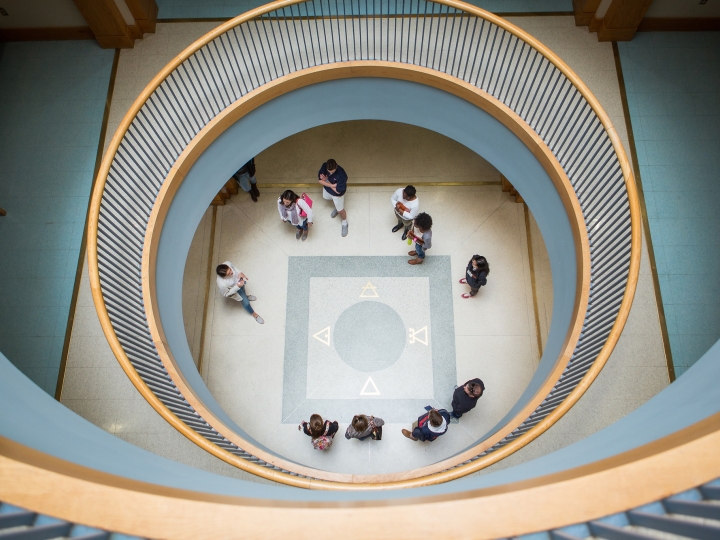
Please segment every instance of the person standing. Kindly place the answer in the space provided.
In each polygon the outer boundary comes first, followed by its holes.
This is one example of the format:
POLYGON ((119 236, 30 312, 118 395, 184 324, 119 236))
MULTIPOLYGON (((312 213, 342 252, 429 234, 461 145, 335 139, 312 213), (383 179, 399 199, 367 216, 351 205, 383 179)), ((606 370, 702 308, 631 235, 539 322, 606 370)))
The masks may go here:
POLYGON ((326 200, 332 200, 335 207, 331 214, 331 218, 335 218, 339 214, 342 220, 342 229, 341 233, 342 237, 346 237, 348 233, 348 224, 346 212, 344 208, 344 202, 348 177, 343 168, 338 165, 334 159, 328 159, 321 167, 318 173, 318 181, 324 187, 323 192, 323 198, 326 200))
POLYGON ((472 257, 468 264, 466 271, 466 277, 459 280, 459 283, 469 285, 471 289, 469 293, 464 293, 461 295, 465 300, 475 296, 478 292, 480 287, 486 285, 489 272, 489 265, 485 257, 475 254, 472 257))
POLYGON ((413 224, 413 221, 418 214, 419 208, 419 200, 416 194, 416 190, 411 184, 395 191, 391 197, 391 203, 395 212, 398 221, 396 226, 392 228, 393 234, 404 227, 404 232, 402 236, 402 240, 406 240, 408 232, 413 224))
POLYGON ((253 156, 251 160, 246 163, 237 171, 233 175, 233 177, 244 191, 250 193, 251 197, 254 202, 257 202, 260 193, 256 183, 256 169, 253 156))
POLYGON ((483 395, 485 388, 483 381, 478 378, 475 378, 456 388, 453 394, 451 416, 459 419, 463 414, 468 412, 475 407, 479 398, 483 395))
POLYGON ((381 440, 382 434, 382 428, 384 421, 380 418, 361 414, 353 417, 351 424, 347 429, 345 433, 345 437, 347 440, 354 438, 362 440, 372 436, 373 440, 381 440))
POLYGON ((414 226, 412 230, 408 232, 408 237, 415 241, 415 250, 408 252, 408 255, 417 257, 408 261, 409 264, 414 265, 423 264, 425 256, 425 251, 432 247, 432 219, 430 215, 424 212, 417 215, 414 221, 414 226))
POLYGON ((247 295, 245 291, 245 285, 249 279, 245 274, 240 272, 231 262, 227 261, 215 267, 217 276, 216 281, 222 295, 242 303, 247 312, 251 314, 259 324, 264 324, 264 321, 260 315, 256 313, 250 303, 251 301, 255 301, 256 297, 251 295, 247 295))
POLYGON ((312 439, 313 448, 317 450, 325 450, 330 447, 339 428, 338 422, 334 421, 324 420, 319 414, 313 414, 310 418, 310 422, 302 421, 297 429, 302 431, 312 439))
POLYGON ((437 409, 427 406, 428 412, 418 418, 417 422, 414 423, 412 432, 406 429, 402 429, 402 434, 406 437, 414 441, 433 441, 447 432, 448 427, 450 420, 450 415, 446 409, 437 409))
POLYGON ((285 190, 278 199, 278 210, 282 221, 289 222, 297 228, 296 239, 302 238, 303 242, 308 238, 308 227, 313 224, 313 216, 312 207, 306 201, 291 190, 285 190))

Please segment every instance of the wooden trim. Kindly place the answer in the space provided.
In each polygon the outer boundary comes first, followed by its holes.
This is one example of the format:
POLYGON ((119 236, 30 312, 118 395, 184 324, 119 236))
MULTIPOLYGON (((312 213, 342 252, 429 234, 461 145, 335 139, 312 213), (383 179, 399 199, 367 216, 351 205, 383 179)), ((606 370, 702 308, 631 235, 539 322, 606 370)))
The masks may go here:
POLYGON ((637 32, 660 31, 720 31, 720 17, 696 18, 672 18, 644 17, 637 28, 637 32))
MULTIPOLYGON (((146 229, 142 269, 143 294, 148 325, 160 358, 182 395, 204 419, 227 439, 265 461, 281 468, 329 482, 352 484, 362 489, 383 488, 429 484, 456 478, 495 462, 500 455, 507 455, 507 450, 495 452, 461 468, 443 472, 481 453, 508 435, 532 413, 546 397, 568 364, 580 334, 589 296, 590 270, 589 244, 581 210, 571 185, 559 163, 537 135, 509 108, 488 94, 465 82, 429 69, 400 63, 363 61, 340 63, 310 68, 279 78, 248 94, 216 116, 186 147, 170 171, 157 198, 146 229), (177 365, 166 340, 160 319, 155 292, 156 256, 163 224, 175 193, 195 161, 219 135, 245 115, 261 105, 288 92, 325 81, 353 77, 377 77, 407 80, 441 89, 472 103, 498 119, 528 146, 552 179, 570 217, 577 252, 578 286, 571 325, 560 356, 545 382, 528 403, 505 425, 481 443, 453 457, 422 468, 392 474, 356 475, 333 473, 302 467, 266 452, 241 437, 219 420, 197 396, 177 365)), ((209 443, 198 435, 192 440, 205 448, 209 443)), ((334 486, 313 482, 312 486, 331 490, 334 486)), ((518 449, 524 445, 511 443, 506 447, 518 449)))
POLYGON ((645 13, 652 3, 653 0, 612 0, 605 14, 601 20, 597 33, 599 41, 627 41, 631 40, 644 16, 645 13))
POLYGON ((631 155, 636 178, 638 197, 641 209, 643 227, 650 264, 657 306, 667 370, 670 383, 674 382, 676 378, 672 353, 664 308, 652 238, 647 212, 639 162, 637 155, 631 116, 629 110, 626 89, 619 50, 617 42, 612 43, 617 75, 620 89, 620 93, 631 155))
POLYGON ((78 40, 95 39, 95 35, 88 25, 83 27, 59 27, 37 28, 6 28, 0 29, 0 42, 21 41, 45 41, 68 40, 78 40))
POLYGON ((597 10, 602 0, 572 0, 573 10, 573 14, 575 18, 575 22, 576 26, 588 26, 594 17, 597 10))
POLYGON ((720 444, 720 414, 715 414, 663 438, 619 454, 575 468, 514 483, 435 496, 332 502, 307 502, 225 496, 165 487, 120 477, 68 462, 0 437, 0 500, 41 513, 77 523, 138 536, 173 539, 220 538, 241 526, 243 539, 290 538, 312 539, 318 535, 311 527, 300 527, 297 523, 321 523, 329 530, 342 530, 348 539, 368 537, 365 530, 346 526, 348 522, 372 522, 379 538, 412 539, 417 536, 416 524, 419 516, 452 514, 453 518, 444 521, 441 537, 446 538, 467 538, 469 529, 476 540, 502 538, 549 530, 614 514, 693 488, 720 476, 720 462, 717 458, 717 449, 720 444), (478 527, 479 510, 483 516, 478 527))
POLYGON ((136 25, 139 29, 141 38, 144 33, 155 33, 158 10, 156 0, 125 0, 127 6, 136 21, 136 25))
MULTIPOLYGON (((503 19, 476 7, 456 0, 439 0, 444 4, 472 14, 499 26, 519 38, 538 51, 569 79, 591 106, 608 134, 619 160, 628 193, 632 226, 631 256, 628 281, 619 312, 609 336, 593 365, 579 384, 562 404, 527 433, 495 452, 470 464, 417 481, 396 482, 393 487, 407 487, 451 480, 494 463, 530 442, 552 425, 575 403, 597 376, 612 352, 627 319, 634 295, 639 271, 641 234, 638 224, 640 214, 634 178, 620 140, 607 114, 580 78, 558 57, 535 38, 503 19)), ((207 43, 236 26, 263 14, 298 2, 298 0, 281 0, 247 12, 219 26, 188 47, 159 72, 138 97, 124 118, 112 141, 100 172, 93 196, 93 218, 89 225, 92 243, 89 252, 89 263, 92 294, 103 329, 113 351, 133 383, 164 418, 192 440, 200 438, 161 404, 130 365, 110 323, 100 289, 97 255, 97 224, 104 185, 112 160, 125 132, 139 110, 152 93, 176 67, 207 43)), ((586 306, 589 282, 584 276, 578 280, 577 302, 586 306)), ((311 482, 299 482, 299 478, 290 476, 279 481, 303 487, 327 487, 311 482)), ((571 326, 571 333, 579 334, 585 312, 575 309, 576 315, 571 326)), ((585 247, 580 236, 575 242, 583 248, 578 250, 578 266, 585 263, 587 255, 587 239, 585 235, 585 247)), ((551 163, 558 163, 544 145, 538 150, 538 159, 549 158, 551 163)), ((269 90, 277 91, 280 79, 263 87, 267 99, 273 99, 269 90)), ((454 78, 446 77, 444 86, 459 91, 464 83, 456 84, 454 78)), ((476 100, 480 94, 474 89, 463 88, 462 92, 476 100)), ((260 476, 277 478, 277 474, 261 467, 260 476)), ((219 455, 219 450, 213 447, 209 452, 227 461, 233 459, 228 455, 219 455)), ((574 192, 570 201, 563 201, 580 210, 574 192)), ((437 80, 436 73, 432 71, 425 80, 437 80)), ((246 462, 240 467, 247 470, 255 465, 246 462)), ((563 361, 559 360, 553 371, 561 370, 563 361)), ((583 228, 573 234, 587 235, 583 228)), ((247 100, 257 94, 253 93, 242 99, 247 100)), ((355 486, 374 489, 379 486, 355 486)), ((399 74, 411 66, 404 65, 399 74)), ((514 128, 526 125, 518 122, 514 128)))
POLYGON ((92 30, 96 39, 102 48, 133 48, 135 40, 131 34, 130 26, 125 22, 124 18, 114 0, 72 0, 92 30))
POLYGON ((204 298, 199 349, 197 365, 197 369, 202 379, 203 360, 205 343, 205 338, 207 322, 207 316, 209 301, 209 294, 211 283, 215 268, 213 256, 214 251, 217 216, 217 206, 212 204, 212 211, 208 258, 206 268, 207 272, 204 293, 204 298))
POLYGON ((523 202, 523 208, 526 232, 529 267, 531 282, 531 288, 533 300, 533 307, 536 330, 536 336, 538 348, 538 361, 542 358, 543 350, 538 303, 534 254, 532 243, 531 225, 529 207, 523 202))
MULTIPOLYGON (((87 224, 90 218, 91 205, 89 200, 86 212, 85 224, 76 269, 76 273, 72 296, 65 333, 61 359, 55 393, 55 400, 61 400, 70 345, 78 297, 86 254, 88 231, 87 224)), ((106 98, 94 169, 92 193, 102 161, 110 110, 119 60, 120 50, 116 49, 113 60, 106 98)))

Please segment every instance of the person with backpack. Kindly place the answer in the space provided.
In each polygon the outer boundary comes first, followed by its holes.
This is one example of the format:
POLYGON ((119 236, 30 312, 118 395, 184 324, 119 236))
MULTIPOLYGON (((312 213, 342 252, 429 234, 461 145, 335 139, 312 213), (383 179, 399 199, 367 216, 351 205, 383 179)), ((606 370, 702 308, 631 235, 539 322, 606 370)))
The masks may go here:
POLYGON ((318 173, 318 181, 324 187, 323 192, 323 198, 326 200, 332 200, 335 207, 331 213, 332 219, 340 215, 342 222, 341 236, 346 237, 348 233, 348 224, 346 212, 344 208, 344 199, 347 188, 347 184, 348 176, 342 167, 338 165, 334 159, 328 159, 321 167, 318 173))
POLYGON ((249 193, 253 202, 257 202, 260 193, 257 187, 256 173, 256 169, 253 157, 238 170, 233 175, 233 177, 236 181, 241 189, 246 192, 249 193))
POLYGON ((308 238, 308 227, 313 224, 312 200, 307 195, 303 193, 302 198, 291 190, 285 190, 278 199, 278 209, 282 221, 289 222, 297 228, 296 239, 302 238, 303 243, 308 238))
POLYGON ((489 272, 489 265, 485 257, 475 254, 472 257, 468 264, 466 271, 466 277, 459 280, 459 283, 470 285, 470 292, 461 294, 462 298, 467 299, 474 297, 478 292, 480 287, 486 285, 489 272))
POLYGON ((347 429, 345 433, 345 438, 349 440, 353 438, 360 440, 364 440, 371 436, 373 440, 381 440, 382 434, 382 427, 385 423, 381 418, 377 417, 360 414, 353 417, 351 424, 347 429))
POLYGON ((319 414, 313 414, 310 418, 310 422, 302 421, 297 429, 303 431, 306 435, 311 436, 313 448, 317 450, 325 450, 330 447, 339 428, 338 422, 334 421, 324 420, 319 414))
POLYGON ((446 409, 435 409, 429 406, 424 407, 428 412, 418 418, 417 422, 414 423, 412 432, 406 429, 402 429, 402 434, 406 437, 414 441, 433 441, 446 433, 450 422, 450 415, 446 409))

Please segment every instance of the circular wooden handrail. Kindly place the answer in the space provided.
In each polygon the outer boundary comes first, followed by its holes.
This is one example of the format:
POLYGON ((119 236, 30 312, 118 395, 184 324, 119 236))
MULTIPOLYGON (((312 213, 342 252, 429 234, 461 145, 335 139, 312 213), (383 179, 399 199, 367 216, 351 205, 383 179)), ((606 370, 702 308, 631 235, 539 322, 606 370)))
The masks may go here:
POLYGON ((161 71, 141 94, 127 113, 111 142, 101 167, 92 200, 89 224, 88 245, 89 269, 93 297, 103 329, 117 358, 135 386, 159 413, 183 434, 216 456, 243 469, 267 478, 299 487, 315 487, 327 489, 383 489, 414 486, 447 481, 475 471, 499 460, 533 440, 560 418, 579 398, 601 370, 617 341, 628 315, 638 277, 640 253, 639 205, 632 173, 620 141, 606 113, 579 78, 554 54, 526 33, 500 18, 462 2, 446 1, 437 2, 481 18, 513 34, 538 51, 558 69, 580 93, 593 110, 610 140, 624 176, 631 219, 631 253, 625 293, 611 332, 589 370, 562 403, 527 432, 491 453, 477 459, 473 458, 500 441, 539 406, 567 366, 583 325, 589 293, 590 271, 589 245, 577 199, 565 173, 555 157, 534 131, 511 110, 487 93, 459 79, 436 71, 407 64, 392 65, 388 62, 347 62, 309 68, 274 80, 247 94, 209 122, 185 149, 170 171, 155 204, 147 227, 142 262, 143 297, 150 331, 158 354, 180 392, 204 420, 231 442, 269 464, 296 474, 290 474, 250 462, 215 445, 186 424, 160 400, 134 368, 116 334, 103 297, 98 261, 98 226, 105 183, 117 151, 131 123, 153 93, 174 70, 204 46, 231 29, 266 13, 301 2, 290 0, 270 4, 251 11, 221 25, 186 49, 161 71), (573 229, 578 257, 578 286, 573 319, 561 354, 542 388, 512 420, 493 437, 453 458, 428 467, 395 475, 359 476, 330 473, 296 465, 262 451, 223 425, 195 395, 174 363, 156 316, 156 302, 154 296, 154 258, 161 225, 175 190, 196 157, 224 129, 254 107, 292 89, 317 81, 350 76, 368 76, 369 73, 428 84, 460 96, 496 116, 532 149, 556 185, 572 222, 579 226, 573 229))

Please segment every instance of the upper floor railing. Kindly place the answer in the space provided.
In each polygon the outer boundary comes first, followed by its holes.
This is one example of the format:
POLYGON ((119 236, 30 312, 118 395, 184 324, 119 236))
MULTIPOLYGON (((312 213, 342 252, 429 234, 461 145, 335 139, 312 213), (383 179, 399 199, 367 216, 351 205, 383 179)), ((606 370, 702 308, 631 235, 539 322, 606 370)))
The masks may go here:
POLYGON ((478 444, 441 463, 405 474, 390 485, 408 486, 446 481, 473 472, 522 447, 554 423, 584 392, 607 360, 628 316, 639 269, 640 238, 639 210, 632 173, 618 136, 603 109, 582 82, 558 57, 523 31, 483 10, 452 0, 357 1, 288 0, 258 8, 216 28, 175 58, 150 84, 127 113, 107 152, 94 193, 89 232, 89 268, 94 297, 106 336, 126 373, 155 409, 184 434, 215 455, 255 474, 302 487, 347 488, 346 482, 372 489, 372 480, 301 467, 263 451, 224 426, 191 391, 164 348, 153 301, 152 252, 163 220, 161 205, 169 205, 171 188, 192 163, 188 153, 238 103, 262 99, 263 91, 276 90, 293 77, 314 76, 340 68, 383 77, 383 68, 392 68, 393 76, 461 90, 484 104, 530 144, 552 176, 575 230, 578 282, 575 312, 563 350, 541 387, 506 425, 478 444))

